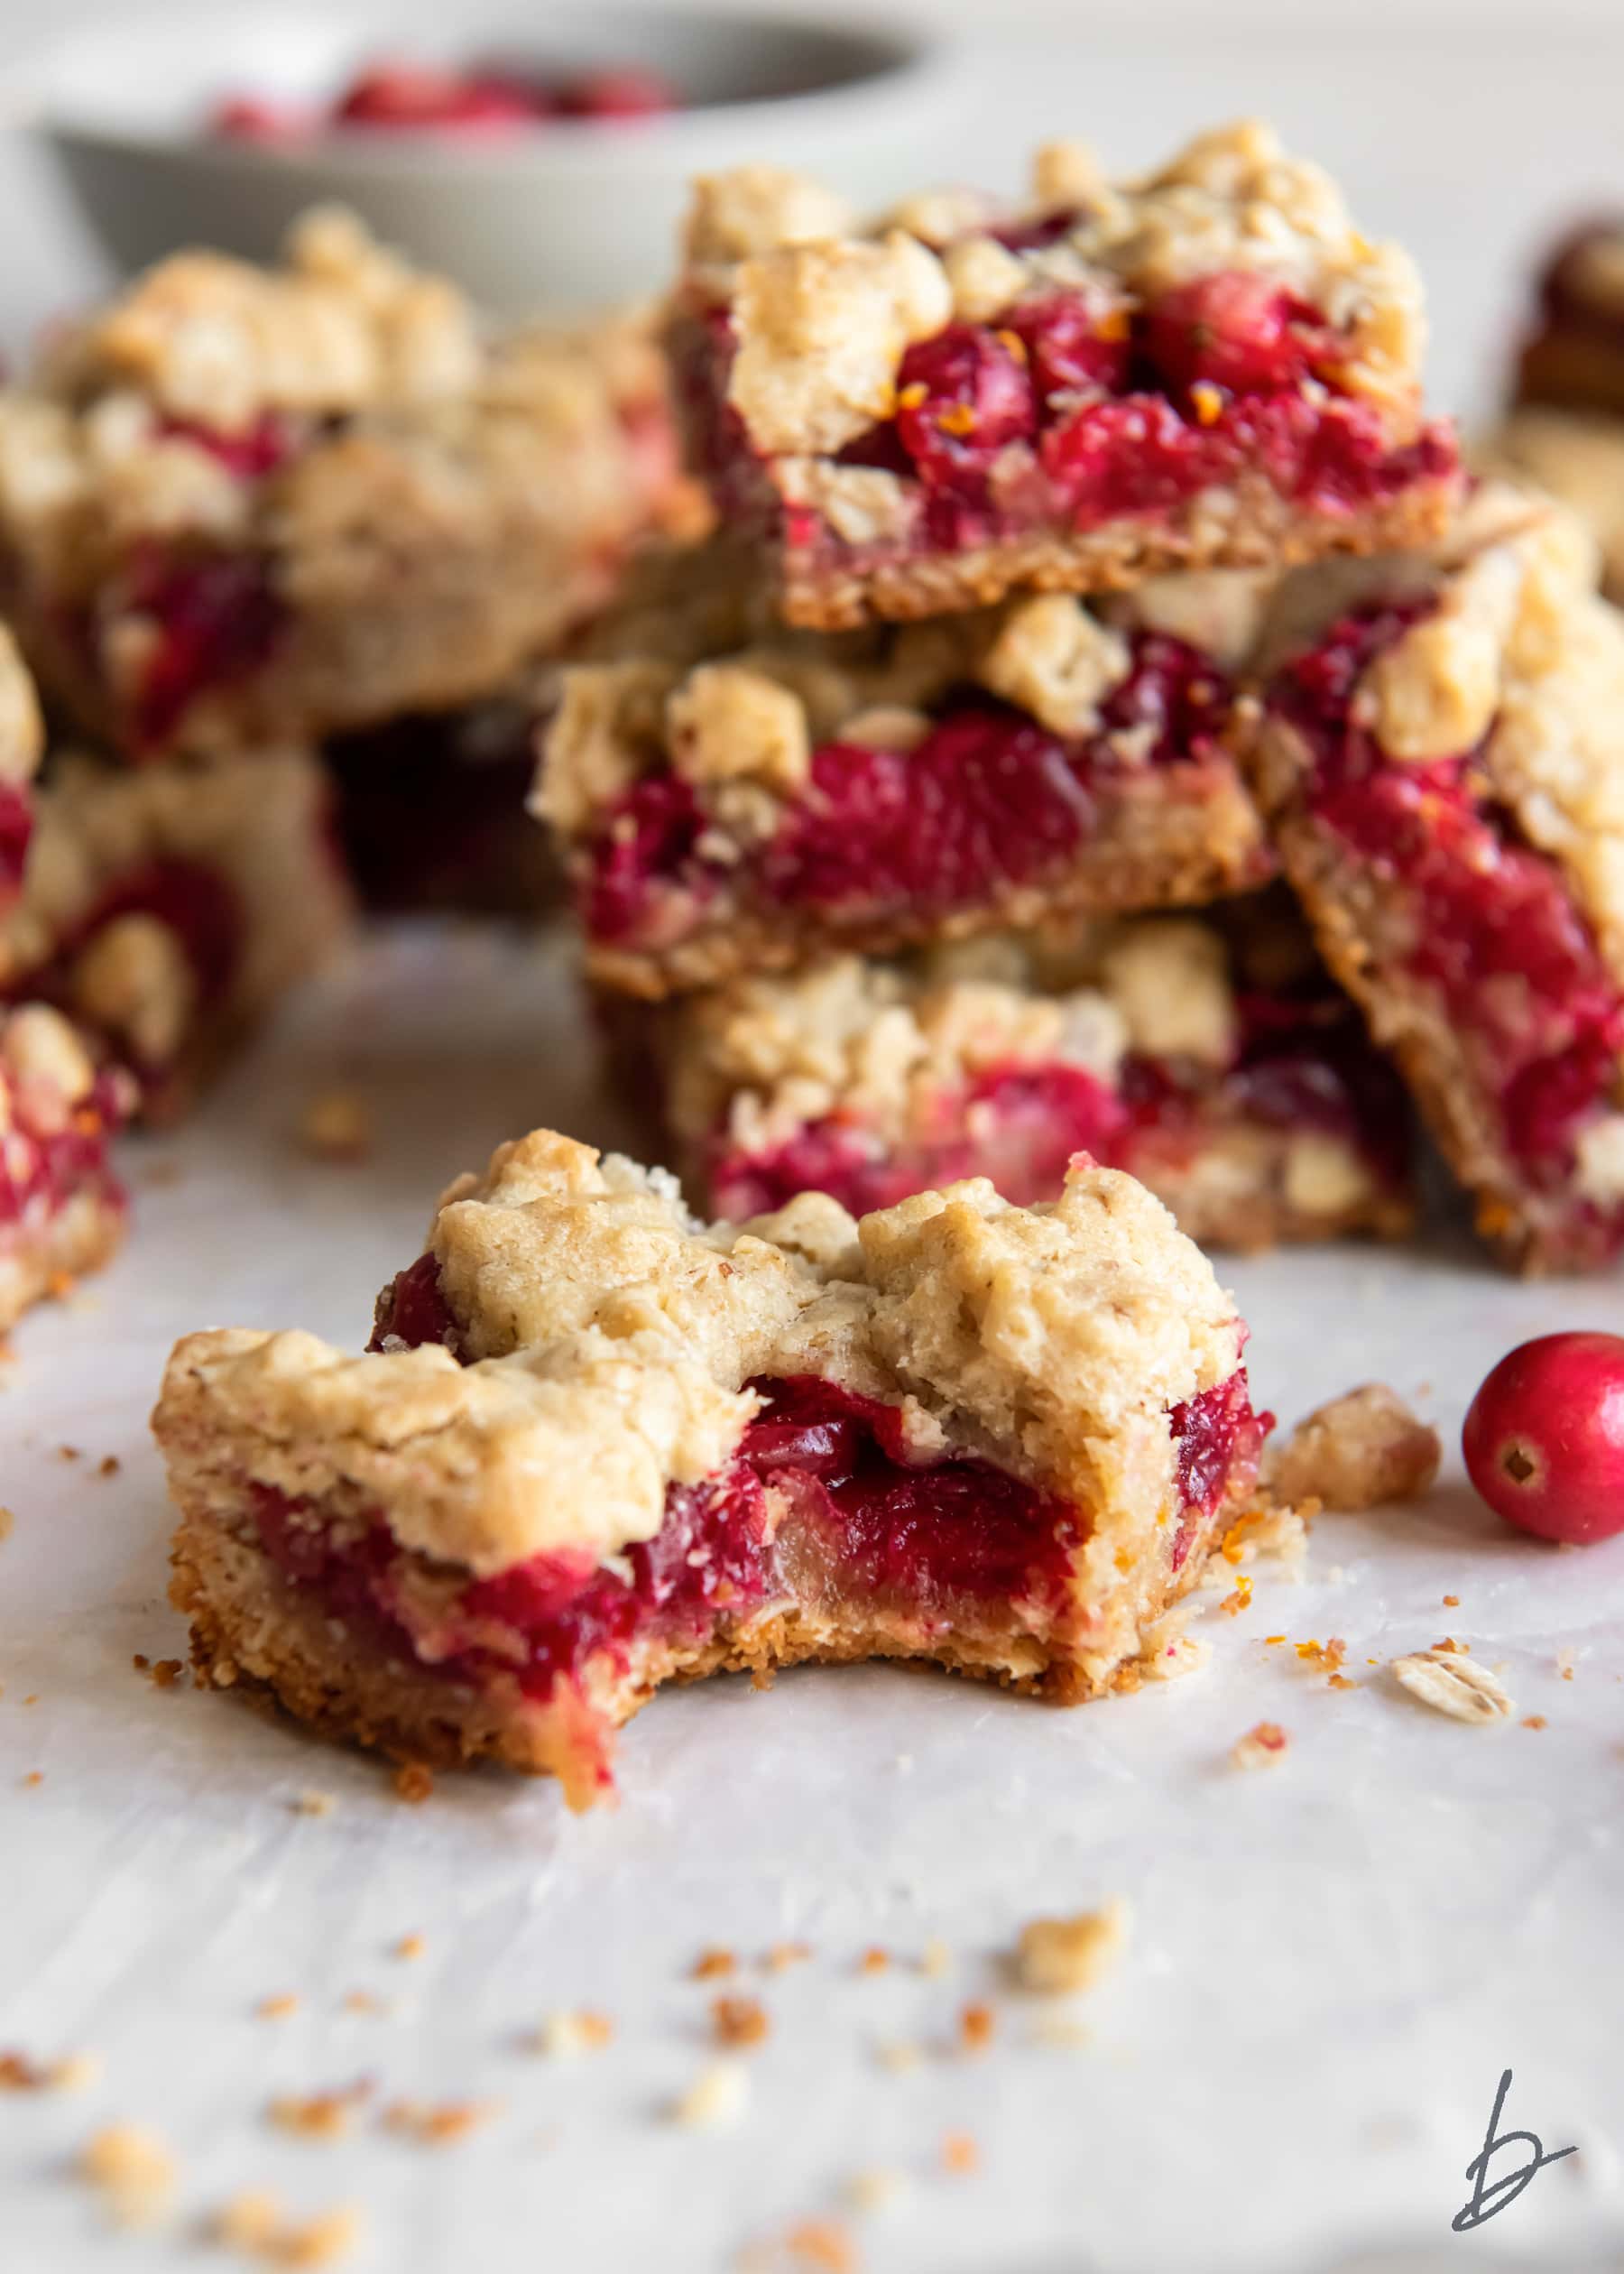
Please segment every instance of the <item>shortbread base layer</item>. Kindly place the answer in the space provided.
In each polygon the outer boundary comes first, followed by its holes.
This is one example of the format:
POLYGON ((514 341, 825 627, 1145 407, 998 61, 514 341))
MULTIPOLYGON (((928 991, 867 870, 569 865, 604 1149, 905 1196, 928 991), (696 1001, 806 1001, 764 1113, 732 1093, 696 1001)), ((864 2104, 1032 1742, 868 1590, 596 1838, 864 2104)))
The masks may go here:
POLYGON ((777 556, 782 614, 790 624, 820 630, 844 629, 873 617, 907 621, 990 605, 1017 587, 1080 593, 1121 590, 1165 573, 1222 570, 1285 571, 1331 553, 1367 554, 1421 547, 1442 534, 1460 497, 1460 479, 1453 475, 1421 481, 1378 504, 1336 514, 1306 512, 1260 476, 1242 476, 1231 489, 1203 494, 1186 508, 1158 520, 1125 520, 1074 533, 1046 527, 957 554, 923 553, 863 564, 783 550, 777 556))

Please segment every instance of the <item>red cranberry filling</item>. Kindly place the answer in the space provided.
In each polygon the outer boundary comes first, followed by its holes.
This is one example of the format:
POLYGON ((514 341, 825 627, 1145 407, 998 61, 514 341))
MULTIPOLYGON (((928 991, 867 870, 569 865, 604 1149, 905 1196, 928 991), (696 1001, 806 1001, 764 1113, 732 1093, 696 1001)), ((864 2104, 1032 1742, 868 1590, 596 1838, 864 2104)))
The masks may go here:
POLYGON ((441 1289, 438 1259, 429 1251, 395 1277, 380 1299, 369 1350, 380 1351, 390 1339, 412 1347, 440 1342, 460 1358, 463 1354, 459 1325, 441 1289))
POLYGON ((88 1097, 68 1108, 52 1094, 48 1100, 23 1084, 0 1075, 0 1104, 7 1108, 8 1127, 0 1149, 0 1242, 25 1219, 33 1224, 59 1213, 76 1195, 90 1190, 104 1206, 125 1206, 125 1195, 108 1165, 108 1139, 125 1118, 117 1086, 112 1076, 99 1076, 88 1097))
POLYGON ((224 554, 184 559, 148 544, 133 559, 123 605, 154 621, 160 635, 131 702, 130 732, 141 750, 156 752, 171 740, 191 705, 203 694, 238 685, 259 671, 271 659, 285 629, 287 610, 270 587, 264 562, 256 556, 224 554))
POLYGON ((1308 809, 1383 879, 1404 886, 1413 912, 1407 968, 1437 992, 1452 1027, 1464 1038, 1499 1108, 1503 1142, 1536 1184, 1559 1186, 1573 1169, 1575 1139, 1584 1120, 1613 1104, 1624 1034, 1624 998, 1556 864, 1521 840, 1511 817, 1482 796, 1472 751, 1432 764, 1392 763, 1348 707, 1370 662, 1427 612, 1424 604, 1366 610, 1342 619, 1318 648, 1287 670, 1273 698, 1315 753, 1308 809))
POLYGON ((31 795, 26 786, 0 780, 0 905, 22 887, 32 827, 33 811, 31 795))
MULTIPOLYGON (((1435 425, 1405 448, 1389 444, 1379 408, 1342 386, 1343 339, 1315 307, 1250 272, 1221 272, 1176 287, 1132 315, 1082 293, 1060 292, 1014 307, 997 327, 958 323, 909 349, 900 369, 897 413, 839 453, 844 463, 884 466, 918 482, 924 504, 923 542, 937 548, 979 544, 1057 517, 1079 531, 1118 518, 1172 513, 1204 490, 1260 470, 1277 492, 1311 512, 1335 515, 1370 505, 1453 470, 1459 458, 1449 429, 1435 425)), ((733 336, 725 318, 711 320, 684 389, 697 399, 695 424, 701 458, 722 476, 723 500, 744 501, 736 462, 753 458, 746 431, 724 400, 733 336)), ((819 514, 798 506, 783 516, 790 545, 822 550, 839 543, 819 514)))
POLYGON ((669 772, 647 776, 611 808, 591 848, 583 917, 594 938, 663 947, 699 928, 717 892, 752 892, 769 904, 810 906, 870 917, 895 911, 942 911, 981 903, 1001 888, 1035 882, 1061 869, 1094 834, 1098 790, 1114 787, 1126 771, 1111 738, 1129 732, 1145 746, 1140 765, 1165 768, 1214 760, 1229 692, 1220 675, 1192 648, 1161 636, 1139 636, 1130 677, 1103 704, 1102 735, 1088 742, 1064 742, 1021 713, 985 698, 954 704, 917 747, 906 753, 835 742, 814 752, 809 788, 786 809, 772 839, 729 864, 701 849, 706 817, 691 786, 669 772))
MULTIPOLYGON (((401 1553, 381 1519, 349 1539, 332 1532, 316 1507, 261 1485, 252 1486, 253 1509, 264 1548, 291 1582, 317 1592, 329 1613, 361 1622, 384 1648, 475 1684, 507 1671, 531 1698, 547 1699, 560 1680, 578 1680, 588 1658, 602 1652, 623 1669, 632 1641, 662 1635, 688 1642, 784 1590, 784 1558, 807 1558, 824 1580, 904 1604, 928 1627, 951 1622, 955 1605, 1011 1603, 1054 1613, 1061 1609, 1082 1525, 1073 1511, 976 1457, 913 1466, 905 1460, 899 1411, 811 1376, 754 1382, 765 1402, 724 1471, 698 1488, 671 1487, 658 1535, 629 1548, 617 1571, 570 1555, 546 1556, 459 1589, 430 1611, 422 1587, 401 1584, 422 1567, 401 1553), (789 1516, 769 1502, 770 1490, 789 1502, 789 1516)), ((1174 1568, 1232 1484, 1249 1484, 1268 1419, 1251 1414, 1243 1373, 1173 1410, 1183 1505, 1174 1568)))

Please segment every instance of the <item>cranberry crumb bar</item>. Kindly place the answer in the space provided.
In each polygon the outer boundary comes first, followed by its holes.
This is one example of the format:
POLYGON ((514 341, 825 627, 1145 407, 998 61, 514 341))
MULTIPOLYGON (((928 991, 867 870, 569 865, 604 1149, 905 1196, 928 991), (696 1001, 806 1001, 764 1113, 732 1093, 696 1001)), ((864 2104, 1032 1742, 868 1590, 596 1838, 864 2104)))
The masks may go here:
POLYGON ((349 897, 329 840, 328 786, 316 760, 298 753, 265 753, 200 766, 167 765, 132 771, 71 751, 52 756, 42 791, 23 895, 0 920, 0 1002, 39 996, 57 1004, 136 1075, 146 1119, 173 1119, 225 1051, 293 981, 315 967, 344 932, 349 897))
POLYGON ((544 740, 535 803, 564 846, 595 979, 646 997, 794 964, 841 947, 872 952, 1075 911, 1198 903, 1260 882, 1273 866, 1260 821, 1228 747, 1230 682, 1214 653, 1241 642, 1258 605, 1254 588, 1221 578, 1159 580, 1098 612, 1070 594, 1037 594, 933 623, 817 636, 757 624, 743 645, 706 645, 738 637, 739 608, 726 596, 727 556, 706 553, 690 567, 690 607, 655 645, 641 594, 589 642, 595 659, 567 667, 544 740))
POLYGON ((611 1031, 629 1014, 641 1065, 662 1077, 664 1117, 700 1206, 734 1220, 770 1211, 807 1188, 828 1192, 857 1215, 966 1176, 986 1176, 1008 1199, 1024 1205, 1054 1198, 1079 1151, 1134 1175, 1171 1208, 1184 1231, 1204 1245, 1247 1249, 1369 1231, 1394 1237, 1410 1225, 1409 1114, 1401 1084, 1369 1045, 1357 1012, 1329 982, 1287 906, 1269 896, 1201 914, 1104 920, 1058 938, 999 936, 898 965, 840 957, 783 977, 746 977, 654 1011, 603 999, 611 1031))
POLYGON ((1451 542, 1434 557, 1361 565, 1357 574, 1313 572, 1280 595, 1274 644, 1285 657, 1269 677, 1258 723, 1256 779, 1284 864, 1332 972, 1361 1005, 1377 1044, 1395 1054, 1446 1158, 1476 1202, 1479 1228, 1512 1260, 1532 1270, 1595 1266, 1624 1246, 1624 619, 1593 591, 1594 563, 1583 534, 1562 510, 1491 485, 1481 491, 1451 542))
POLYGON ((27 385, 0 398, 0 555, 9 609, 42 682, 85 727, 133 756, 311 738, 412 709, 447 707, 485 693, 510 668, 605 600, 628 546, 649 529, 678 483, 662 364, 645 324, 627 318, 581 336, 530 332, 486 343, 457 290, 382 251, 347 214, 324 208, 296 227, 285 268, 268 272, 207 252, 179 254, 136 281, 118 300, 60 337, 27 385))
POLYGON ((1414 544, 1439 532, 1458 487, 1458 452, 1448 427, 1423 423, 1418 375, 1423 328, 1420 285, 1405 254, 1361 236, 1325 174, 1284 153, 1269 129, 1252 122, 1204 135, 1148 180, 1109 186, 1081 148, 1059 144, 1038 153, 1033 205, 1012 214, 963 190, 914 199, 872 232, 855 235, 842 202, 808 180, 759 166, 701 181, 687 226, 687 265, 673 320, 672 356, 691 458, 728 522, 755 526, 790 621, 827 629, 876 615, 910 618, 993 602, 1017 585, 1087 592, 1172 568, 1280 568, 1328 551, 1414 544))
POLYGON ((1200 1253, 1132 1179, 1078 1163, 1055 1204, 1022 1212, 974 1180, 857 1221, 817 1194, 744 1227, 703 1226, 686 1215, 670 1178, 541 1131, 505 1147, 443 1197, 425 1253, 381 1298, 374 1353, 356 1359, 300 1333, 204 1332, 177 1345, 153 1421, 180 1510, 173 1599, 191 1617, 196 1663, 215 1684, 266 1684, 293 1712, 337 1733, 429 1761, 485 1755, 560 1776, 577 1806, 606 1789, 611 1733, 667 1678, 874 1655, 921 1659, 1070 1702, 1105 1689, 1138 1657, 1146 1628, 1197 1576, 1215 1531, 1248 1504, 1269 1417, 1253 1414, 1241 1359, 1244 1329, 1200 1253))
POLYGON ((100 1067, 69 1022, 50 1006, 33 1003, 0 1006, 0 1333, 10 1329, 30 1305, 105 1263, 121 1243, 125 1225, 126 1197, 108 1162, 108 1141, 125 1117, 133 1096, 127 1075, 100 1067))

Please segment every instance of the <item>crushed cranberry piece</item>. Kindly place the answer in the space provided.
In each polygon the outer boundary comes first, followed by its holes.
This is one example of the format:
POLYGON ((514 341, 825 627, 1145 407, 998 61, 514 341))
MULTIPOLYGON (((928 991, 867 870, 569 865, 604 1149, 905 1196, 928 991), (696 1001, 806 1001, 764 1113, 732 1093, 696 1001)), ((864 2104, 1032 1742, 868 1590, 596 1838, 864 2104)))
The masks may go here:
POLYGON ((1072 232, 1082 217, 1082 208, 1059 208, 1039 216, 992 226, 986 233, 1007 250, 1015 253, 1041 249, 1057 242, 1072 232))
POLYGON ((1342 619, 1314 651, 1288 666, 1273 698, 1315 753, 1307 802, 1315 818, 1351 846, 1379 877, 1403 884, 1415 907, 1407 968, 1439 991, 1451 1021, 1499 1105, 1503 1140, 1527 1176, 1550 1186, 1571 1174, 1577 1132, 1586 1119, 1611 1104, 1624 1040, 1624 998, 1556 864, 1519 839, 1509 817, 1486 799, 1470 752, 1429 764, 1393 763, 1349 707, 1370 663, 1427 611, 1422 602, 1399 608, 1375 606, 1342 619))
POLYGON ((1239 396, 1287 392, 1299 388, 1306 378, 1333 374, 1339 342, 1319 310, 1261 276, 1245 272, 1219 272, 1170 290, 1147 310, 1142 328, 1142 353, 1161 384, 1182 395, 1203 379, 1239 396))
POLYGON ((678 96, 670 81, 649 68, 631 65, 600 69, 562 85, 557 95, 557 108, 564 116, 606 120, 643 118, 666 114, 679 106, 678 96))
POLYGON ((270 661, 284 629, 287 612, 270 587, 264 564, 257 556, 223 554, 186 559, 151 544, 141 550, 132 563, 124 605, 154 622, 161 634, 133 700, 131 727, 134 741, 144 751, 157 751, 171 740, 193 702, 208 692, 241 683, 270 661))
POLYGON ((899 441, 922 478, 933 488, 963 492, 973 500, 983 498, 992 462, 1008 443, 1029 439, 1036 431, 1037 413, 1026 355, 981 326, 955 325, 908 349, 899 371, 896 426, 899 441))
POLYGON ((235 477, 245 481, 261 479, 286 463, 295 446, 288 422, 273 411, 264 411, 248 427, 239 431, 231 431, 178 418, 164 418, 157 429, 161 438, 186 440, 213 455, 235 477))
POLYGON ((441 1287, 438 1259, 430 1251, 396 1276, 380 1299, 374 1334, 367 1348, 380 1351, 388 1339, 413 1347, 439 1342, 461 1356, 460 1326, 441 1287))
POLYGON ((953 707, 909 753, 834 742, 814 751, 809 788, 786 809, 776 835, 762 847, 727 867, 700 854, 704 815, 691 786, 669 772, 645 778, 612 808, 593 846, 582 896, 584 921, 594 938, 667 945, 697 928, 715 892, 728 883, 773 902, 876 912, 975 905, 997 886, 1031 882, 1061 867, 1095 827, 1097 786, 1120 769, 1107 738, 1134 729, 1148 767, 1209 760, 1227 712, 1228 687, 1208 661, 1183 643, 1150 634, 1136 640, 1132 671, 1102 707, 1102 740, 1065 743, 1018 711, 980 696, 953 707))
POLYGON ((125 1101, 115 1077, 99 1075, 88 1098, 66 1108, 56 1095, 42 1097, 27 1085, 0 1075, 0 1108, 5 1108, 5 1142, 0 1145, 0 1240, 26 1217, 32 1224, 56 1214, 78 1194, 91 1191, 104 1206, 124 1207, 126 1195, 108 1166, 108 1141, 125 1119, 125 1101))
POLYGON ((1182 1568, 1201 1522, 1210 1519, 1227 1496, 1251 1489, 1263 1444, 1274 1425, 1275 1416, 1252 1409, 1244 1366, 1224 1382, 1170 1409, 1169 1420, 1178 1448, 1176 1467, 1184 1506, 1170 1562, 1175 1572, 1182 1568))
POLYGON ((1232 398, 1218 405, 1210 421, 1185 416, 1168 396, 1140 393, 1084 406, 1041 436, 1041 459, 1075 527, 1088 527, 1109 520, 1171 511, 1206 487, 1232 482, 1243 469, 1260 469, 1278 492, 1315 512, 1343 513, 1395 494, 1420 479, 1447 472, 1455 460, 1453 441, 1441 430, 1429 430, 1416 444, 1396 451, 1387 441, 1379 411, 1368 402, 1348 400, 1315 401, 1297 393, 1232 398))
POLYGON ((26 785, 0 780, 0 905, 22 887, 32 828, 33 812, 32 799, 26 785))
POLYGON ((1120 309, 1102 307, 1075 292, 1018 304, 1007 316, 1004 328, 1020 338, 1027 350, 1034 391, 1039 405, 1048 413, 1059 406, 1059 399, 1118 393, 1127 381, 1131 350, 1129 322, 1120 309))

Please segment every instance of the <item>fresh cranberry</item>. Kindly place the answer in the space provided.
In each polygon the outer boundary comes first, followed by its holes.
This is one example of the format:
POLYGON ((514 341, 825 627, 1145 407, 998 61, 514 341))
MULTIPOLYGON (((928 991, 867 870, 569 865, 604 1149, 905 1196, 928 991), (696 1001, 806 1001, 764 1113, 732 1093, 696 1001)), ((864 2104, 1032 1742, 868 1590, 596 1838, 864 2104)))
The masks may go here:
POLYGON ((1075 293, 1017 305, 1005 319, 1005 328, 1020 338, 1027 350, 1033 385, 1039 404, 1046 406, 1060 396, 1093 396, 1119 393, 1126 380, 1131 351, 1128 324, 1119 310, 1105 309, 1075 293))
POLYGON ((953 325, 934 337, 909 348, 899 369, 897 426, 898 436, 922 479, 932 486, 982 498, 992 461, 1008 444, 1030 438, 1036 431, 1036 408, 1026 358, 989 330, 971 325, 953 325))
POLYGON ((671 83, 651 69, 631 66, 604 69, 586 75, 560 89, 558 107, 564 116, 605 120, 632 119, 667 114, 679 106, 677 93, 671 83))
POLYGON ((373 129, 509 126, 528 124, 537 116, 537 106, 522 87, 501 76, 466 76, 453 70, 402 62, 379 63, 360 74, 333 106, 332 118, 338 125, 373 129))
POLYGON ((1143 324, 1143 351, 1163 384, 1174 391, 1185 392, 1203 379, 1235 394, 1266 393, 1296 388, 1333 351, 1333 340, 1318 311, 1258 274, 1227 271, 1205 276, 1167 291, 1148 310, 1143 324))
POLYGON ((1490 1506, 1510 1524, 1536 1537, 1570 1544, 1592 1544, 1624 1530, 1624 1336, 1598 1332, 1566 1332, 1533 1339, 1513 1350, 1494 1367, 1479 1388, 1464 1420, 1462 1447, 1471 1480, 1490 1506))
POLYGON ((33 811, 32 799, 26 785, 0 781, 0 907, 17 892, 23 882, 32 827, 33 811))

